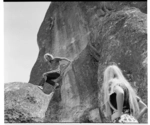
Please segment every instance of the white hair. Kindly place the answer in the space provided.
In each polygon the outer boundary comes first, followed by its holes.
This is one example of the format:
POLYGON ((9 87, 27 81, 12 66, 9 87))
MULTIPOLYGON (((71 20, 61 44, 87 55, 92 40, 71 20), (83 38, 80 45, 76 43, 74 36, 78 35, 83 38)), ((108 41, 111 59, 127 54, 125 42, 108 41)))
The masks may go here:
POLYGON ((47 60, 46 57, 47 56, 48 56, 52 59, 54 59, 53 55, 49 54, 51 53, 47 53, 44 55, 44 59, 47 60))
POLYGON ((130 107, 133 111, 134 116, 137 113, 139 113, 139 106, 137 100, 137 96, 134 90, 130 84, 124 76, 120 68, 116 65, 111 65, 107 67, 104 72, 103 83, 104 99, 104 103, 106 107, 106 111, 107 111, 107 107, 108 108, 106 103, 108 102, 109 98, 109 93, 108 91, 109 83, 112 82, 116 84, 118 84, 118 83, 127 88, 129 93, 129 103, 130 107), (118 79, 119 82, 117 82, 118 79), (113 81, 114 79, 115 81, 113 81))

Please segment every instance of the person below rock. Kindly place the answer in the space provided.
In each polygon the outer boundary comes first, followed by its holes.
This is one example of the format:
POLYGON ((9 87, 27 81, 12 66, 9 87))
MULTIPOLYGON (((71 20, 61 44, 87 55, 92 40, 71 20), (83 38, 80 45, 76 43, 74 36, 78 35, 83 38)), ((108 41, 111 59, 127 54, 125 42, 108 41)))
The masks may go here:
POLYGON ((109 119, 114 123, 139 123, 140 119, 141 119, 143 114, 147 111, 147 107, 137 94, 136 94, 134 90, 130 84, 124 76, 120 68, 116 65, 110 65, 105 69, 104 74, 103 84, 104 98, 104 104, 106 108, 106 114, 109 119), (141 107, 141 111, 140 109, 141 107))
POLYGON ((69 59, 62 57, 55 57, 54 59, 53 55, 52 55, 48 53, 47 52, 44 56, 44 59, 47 61, 51 68, 55 69, 56 70, 51 70, 45 73, 43 73, 43 77, 41 81, 40 82, 38 87, 41 89, 43 89, 44 84, 45 82, 50 84, 55 87, 54 88, 54 89, 59 87, 59 83, 58 83, 61 78, 61 77, 63 74, 65 70, 69 65, 71 61, 69 59))

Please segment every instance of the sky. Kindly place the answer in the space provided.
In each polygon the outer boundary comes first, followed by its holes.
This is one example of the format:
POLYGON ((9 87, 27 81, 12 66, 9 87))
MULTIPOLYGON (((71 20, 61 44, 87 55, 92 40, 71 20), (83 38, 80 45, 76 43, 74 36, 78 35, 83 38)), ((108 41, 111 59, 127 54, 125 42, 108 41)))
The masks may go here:
POLYGON ((50 4, 50 2, 4 2, 4 53, 4 83, 13 82, 28 82, 29 80, 31 70, 36 61, 38 54, 39 48, 38 50, 37 39, 37 34, 41 24, 45 16, 47 10, 50 4))

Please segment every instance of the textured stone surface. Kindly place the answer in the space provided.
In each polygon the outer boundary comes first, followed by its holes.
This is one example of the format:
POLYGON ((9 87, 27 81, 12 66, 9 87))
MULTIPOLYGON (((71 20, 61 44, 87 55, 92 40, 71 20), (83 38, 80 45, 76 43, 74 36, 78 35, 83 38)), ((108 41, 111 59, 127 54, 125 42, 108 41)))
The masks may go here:
MULTIPOLYGON (((95 47, 100 53, 99 68, 98 72, 99 80, 99 83, 101 89, 102 79, 102 74, 106 66, 114 62, 122 69, 123 73, 128 80, 130 81, 131 85, 137 89, 137 93, 147 105, 147 61, 146 63, 147 57, 147 21, 146 14, 141 13, 140 10, 134 8, 126 9, 117 12, 117 13, 110 15, 110 17, 104 18, 102 22, 100 22, 101 26, 100 25, 100 29, 98 29, 99 37, 96 38, 92 43, 95 47)), ((100 99, 101 101, 103 95, 101 93, 100 95, 100 99)), ((141 122, 147 122, 146 118, 141 122)), ((94 34, 98 31, 95 31, 94 33, 94 34)))
MULTIPOLYGON (((98 67, 98 63, 94 60, 90 59, 90 54, 89 56, 85 53, 81 53, 87 57, 83 58, 80 58, 80 61, 76 62, 74 62, 70 65, 66 71, 66 73, 63 77, 61 88, 56 91, 49 105, 49 107, 46 113, 45 123, 46 122, 101 122, 99 115, 96 115, 96 117, 93 116, 89 121, 90 114, 89 114, 93 109, 97 108, 98 104, 97 96, 98 96, 97 74, 96 66, 97 67, 98 67), (90 69, 94 69, 90 71, 89 72, 90 69)), ((96 114, 99 111, 97 110, 96 114)))
POLYGON ((31 72, 29 83, 38 84, 41 78, 42 73, 47 71, 50 67, 45 62, 43 56, 45 53, 49 52, 53 54, 55 56, 62 56, 67 57, 72 60, 86 47, 87 43, 93 39, 97 38, 96 34, 90 39, 89 40, 89 35, 92 30, 98 29, 99 21, 103 19, 106 16, 117 11, 122 9, 127 6, 130 7, 135 7, 140 9, 143 13, 147 13, 147 3, 145 2, 121 2, 115 1, 117 2, 62 2, 52 2, 49 7, 46 14, 44 19, 40 27, 37 37, 37 41, 39 48, 39 54, 31 72))
MULTIPOLYGON (((145 103, 147 104, 147 71, 146 60, 147 54, 146 56, 147 50, 147 35, 146 14, 141 13, 138 9, 132 8, 134 9, 125 9, 112 14, 109 17, 105 18, 99 22, 100 26, 96 29, 99 31, 93 31, 90 35, 93 39, 93 34, 99 33, 97 38, 89 44, 87 46, 81 53, 77 58, 75 58, 71 66, 68 70, 63 78, 61 90, 56 91, 55 95, 50 104, 46 114, 46 121, 49 122, 102 122, 110 122, 105 119, 104 114, 102 114, 102 119, 100 119, 98 109, 93 113, 95 117, 90 117, 91 112, 94 108, 96 109, 100 104, 102 112, 103 112, 102 102, 102 98, 103 94, 99 92, 99 104, 98 101, 98 95, 99 87, 101 91, 102 80, 102 76, 104 69, 108 64, 115 63, 119 65, 127 79, 131 82, 132 86, 137 88, 138 93, 145 103), (93 50, 91 46, 96 47, 96 51, 93 50), (59 99, 58 98, 59 93, 61 95, 59 99)), ((145 115, 142 122, 147 122, 147 116, 145 115)))
POLYGON ((9 83, 5 84, 5 90, 4 88, 5 94, 5 123, 37 123, 42 122, 44 121, 45 113, 47 109, 49 103, 52 96, 52 94, 48 95, 45 94, 39 89, 35 85, 28 83, 17 83, 13 82, 15 83, 9 83))
MULTIPOLYGON (((44 61, 43 56, 46 52, 50 52, 55 56, 62 56, 67 57, 73 61, 71 65, 68 68, 60 83, 61 87, 55 91, 54 96, 53 96, 46 112, 46 117, 44 118, 44 122, 110 122, 104 117, 103 104, 103 93, 101 93, 102 75, 105 67, 110 64, 115 62, 122 69, 125 76, 137 90, 138 93, 145 103, 147 104, 147 21, 146 13, 147 9, 147 2, 67 2, 61 3, 57 2, 51 4, 48 10, 38 33, 38 37, 39 55, 35 64, 31 72, 30 83, 37 85, 43 72, 47 71, 49 67, 47 65, 44 61), (100 107, 100 115, 98 109, 99 105, 100 107)), ((142 122, 147 122, 147 115, 144 115, 142 122)), ((49 85, 49 92, 52 88, 49 85)))

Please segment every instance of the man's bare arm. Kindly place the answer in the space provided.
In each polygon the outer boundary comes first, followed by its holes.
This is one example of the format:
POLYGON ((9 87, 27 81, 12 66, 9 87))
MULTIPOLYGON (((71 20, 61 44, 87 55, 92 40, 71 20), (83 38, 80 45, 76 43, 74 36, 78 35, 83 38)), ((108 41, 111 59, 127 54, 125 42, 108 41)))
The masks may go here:
MULTIPOLYGON (((70 62, 72 61, 64 57, 56 57, 53 59, 57 61, 55 62, 59 62, 64 60, 68 62, 67 66, 68 65, 70 64, 70 62)), ((55 70, 53 70, 43 73, 43 77, 44 77, 48 74, 55 72, 59 72, 60 68, 60 67, 55 70)))
POLYGON ((59 61, 65 60, 69 62, 70 62, 72 61, 67 58, 63 57, 55 57, 57 58, 53 58, 59 61))
POLYGON ((60 70, 57 69, 55 70, 53 70, 43 73, 43 77, 44 77, 49 74, 54 72, 58 72, 60 70))

